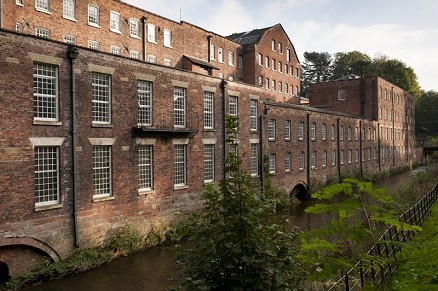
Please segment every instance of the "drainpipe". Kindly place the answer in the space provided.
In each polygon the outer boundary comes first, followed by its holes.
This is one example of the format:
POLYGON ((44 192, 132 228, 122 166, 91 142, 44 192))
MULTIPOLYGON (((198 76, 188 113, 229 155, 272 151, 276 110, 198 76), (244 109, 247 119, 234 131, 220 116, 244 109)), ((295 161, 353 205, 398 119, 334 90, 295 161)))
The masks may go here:
POLYGON ((146 61, 146 21, 148 19, 144 16, 141 17, 142 27, 142 47, 143 61, 146 61))
POLYGON ((211 46, 211 42, 212 36, 210 35, 207 36, 208 44, 207 53, 208 59, 208 63, 212 62, 211 61, 211 52, 210 48, 211 46))
POLYGON ((364 72, 362 72, 361 87, 360 105, 361 109, 361 116, 364 117, 365 117, 365 87, 364 76, 364 72))
POLYGON ((306 117, 307 135, 306 141, 307 153, 306 152, 307 158, 307 189, 309 193, 310 191, 310 161, 309 163, 310 159, 310 115, 312 115, 308 112, 307 111, 306 117))
POLYGON ((341 119, 337 118, 337 153, 337 163, 338 179, 340 183, 341 181, 341 172, 340 155, 341 151, 340 150, 340 135, 339 131, 340 125, 340 120, 341 119))
POLYGON ((365 139, 365 133, 362 128, 363 122, 361 119, 359 126, 360 124, 359 134, 360 132, 359 146, 360 168, 360 174, 362 178, 363 176, 363 150, 362 152, 363 146, 363 139, 365 139), (363 136, 364 138, 362 138, 363 136))
POLYGON ((67 55, 70 61, 70 91, 71 113, 71 139, 72 177, 72 188, 73 210, 73 217, 74 239, 74 246, 79 247, 78 225, 77 220, 77 195, 76 191, 77 179, 77 169, 75 152, 76 148, 76 85, 74 67, 74 61, 78 58, 79 52, 77 48, 73 46, 69 46, 67 55))
POLYGON ((394 101, 394 87, 392 87, 391 90, 391 96, 392 110, 391 114, 392 124, 392 152, 391 152, 393 160, 393 166, 395 166, 395 156, 394 152, 395 148, 395 122, 394 101))
MULTIPOLYGON (((260 121, 259 142, 259 155, 260 157, 259 162, 260 182, 262 193, 264 193, 265 187, 264 189, 265 179, 264 181, 265 175, 264 154, 264 133, 263 131, 264 121, 267 117, 270 109, 270 105, 265 104, 264 107, 263 112, 260 116, 260 121)), ((269 143, 266 144, 269 145, 269 143)))
POLYGON ((222 134, 223 146, 222 153, 223 161, 222 159, 223 171, 223 179, 227 178, 226 177, 224 168, 225 164, 226 154, 226 91, 225 91, 227 83, 223 78, 220 84, 222 95, 223 102, 222 107, 223 127, 222 134))
POLYGON ((381 170, 381 145, 380 128, 380 123, 378 123, 377 128, 378 128, 377 132, 378 136, 378 167, 380 173, 381 170))
POLYGON ((0 29, 3 28, 3 0, 0 0, 0 29))

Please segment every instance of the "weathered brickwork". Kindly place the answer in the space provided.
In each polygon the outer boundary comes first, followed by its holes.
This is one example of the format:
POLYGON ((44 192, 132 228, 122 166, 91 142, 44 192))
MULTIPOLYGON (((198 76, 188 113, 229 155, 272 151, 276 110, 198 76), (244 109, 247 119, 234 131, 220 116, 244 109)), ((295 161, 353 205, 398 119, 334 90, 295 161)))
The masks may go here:
POLYGON ((299 63, 293 46, 280 24, 265 29, 258 43, 241 44, 184 22, 178 23, 116 1, 93 1, 99 5, 101 16, 100 28, 89 26, 86 19, 88 2, 76 8, 76 22, 62 18, 62 1, 51 1, 50 14, 34 10, 34 2, 20 6, 11 1, 4 1, 3 23, 0 35, 0 198, 0 260, 8 265, 13 276, 41 265, 46 257, 55 261, 66 258, 77 250, 102 245, 112 230, 130 223, 145 236, 152 228, 161 229, 180 217, 181 211, 198 209, 202 205, 201 194, 205 183, 217 183, 224 175, 222 165, 223 158, 230 149, 224 145, 224 114, 238 114, 241 135, 237 150, 245 168, 259 182, 265 165, 273 184, 286 190, 287 195, 303 198, 312 190, 348 174, 381 171, 415 162, 414 141, 414 101, 400 89, 379 78, 366 78, 362 87, 359 80, 345 81, 341 85, 328 83, 310 91, 321 94, 319 108, 301 106, 295 91, 272 90, 272 80, 299 89, 299 63), (122 17, 140 19, 144 16, 158 27, 172 30, 173 48, 163 47, 163 36, 157 28, 156 44, 146 43, 146 53, 157 55, 157 64, 130 58, 126 52, 116 55, 109 52, 111 44, 122 45, 125 40, 130 49, 142 50, 141 40, 130 37, 123 25, 121 34, 109 31, 109 11, 123 11, 122 17), (12 32, 16 20, 32 16, 33 25, 50 28, 52 40, 41 38, 25 30, 21 33, 12 32), (79 32, 76 60, 71 47, 60 40, 70 30, 79 32), (276 70, 258 64, 258 54, 277 60, 276 70), (56 113, 53 118, 39 118, 40 110, 53 105, 56 113), (100 51, 87 48, 87 40, 92 37, 98 38, 102 45, 100 51), (37 167, 40 159, 55 167, 54 174, 37 167), (42 147, 58 154, 54 159, 36 154, 42 147), (33 67, 40 65, 56 72, 48 77, 33 67), (269 90, 257 84, 259 75, 270 80, 269 90), (38 103, 35 99, 54 95, 56 102, 38 103), (346 90, 346 101, 337 101, 338 90, 346 90), (141 159, 139 150, 150 149, 150 156, 141 159), (55 185, 57 197, 48 196, 50 185, 55 185), (229 65, 229 51, 234 52, 234 66, 229 65), (364 114, 360 107, 360 95, 365 97, 364 114), (389 118, 384 108, 395 111, 394 118, 389 118), (219 62, 218 47, 223 49, 223 63, 219 62), (40 171, 52 176, 37 180, 40 171), (36 200, 41 187, 45 201, 36 200), (382 93, 390 88, 395 100, 382 93), (144 122, 145 110, 149 107, 150 119, 144 122), (243 55, 243 68, 238 65, 238 55, 243 55), (171 60, 171 66, 163 65, 165 57, 171 60), (278 61, 282 61, 282 71, 278 70, 278 61), (290 48, 290 61, 285 59, 290 48), (206 155, 207 148, 214 151, 206 155))

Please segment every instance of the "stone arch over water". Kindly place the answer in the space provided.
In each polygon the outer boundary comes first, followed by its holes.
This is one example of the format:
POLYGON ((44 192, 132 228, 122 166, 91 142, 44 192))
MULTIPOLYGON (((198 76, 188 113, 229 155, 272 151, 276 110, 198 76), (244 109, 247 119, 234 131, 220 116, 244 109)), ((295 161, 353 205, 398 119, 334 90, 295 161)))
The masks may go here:
POLYGON ((299 200, 302 201, 310 199, 310 195, 306 186, 305 183, 298 183, 292 190, 290 197, 295 197, 299 200))

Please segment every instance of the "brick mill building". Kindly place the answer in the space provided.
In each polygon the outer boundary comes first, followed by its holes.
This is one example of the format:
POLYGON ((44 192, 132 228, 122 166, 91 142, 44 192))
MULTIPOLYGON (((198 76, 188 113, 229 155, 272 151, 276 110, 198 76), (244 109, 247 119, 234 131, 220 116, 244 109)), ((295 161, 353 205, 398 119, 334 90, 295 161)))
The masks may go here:
POLYGON ((264 174, 263 160, 273 184, 303 200, 312 189, 351 173, 370 173, 410 164, 416 160, 414 148, 414 99, 408 93, 378 77, 351 78, 310 86, 310 106, 304 106, 307 100, 300 98, 300 64, 292 42, 280 24, 224 37, 186 22, 177 22, 118 1, 32 0, 0 0, 0 200, 0 265, 8 267, 12 276, 41 266, 45 259, 60 261, 77 250, 101 245, 111 230, 129 223, 143 234, 165 227, 182 211, 200 207, 200 195, 205 184, 218 182, 224 175, 221 161, 228 151, 237 151, 249 173, 258 182, 264 174), (239 116, 241 135, 239 143, 230 147, 225 145, 224 119, 226 114, 239 116))

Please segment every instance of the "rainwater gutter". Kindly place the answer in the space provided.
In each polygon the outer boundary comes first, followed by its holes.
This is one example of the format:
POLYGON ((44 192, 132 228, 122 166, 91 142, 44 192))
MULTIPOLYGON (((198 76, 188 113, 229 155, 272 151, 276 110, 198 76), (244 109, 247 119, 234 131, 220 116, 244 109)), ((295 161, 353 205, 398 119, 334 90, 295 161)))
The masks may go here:
POLYGON ((226 149, 226 90, 227 80, 226 82, 223 78, 220 84, 222 96, 222 116, 223 120, 222 129, 222 140, 223 144, 222 153, 222 159, 223 171, 222 169, 223 175, 223 179, 227 178, 226 177, 225 169, 226 149))
POLYGON ((142 27, 142 47, 143 61, 146 61, 146 21, 148 19, 144 16, 141 17, 142 27))

